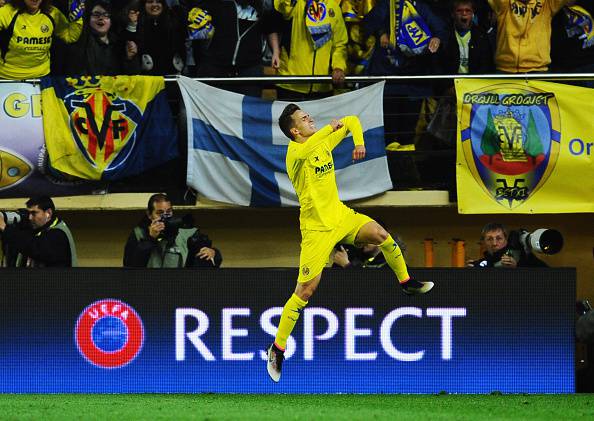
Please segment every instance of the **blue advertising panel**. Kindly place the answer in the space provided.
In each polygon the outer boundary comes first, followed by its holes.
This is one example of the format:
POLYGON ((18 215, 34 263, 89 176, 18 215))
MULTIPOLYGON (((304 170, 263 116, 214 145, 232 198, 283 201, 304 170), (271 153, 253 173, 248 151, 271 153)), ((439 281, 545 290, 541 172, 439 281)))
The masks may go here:
POLYGON ((305 309, 288 343, 281 382, 273 383, 266 372, 265 349, 272 342, 284 303, 295 288, 296 270, 251 269, 188 270, 78 269, 67 270, 1 269, 3 288, 0 300, 3 316, 0 325, 0 393, 138 393, 149 392, 194 393, 211 392, 236 393, 487 393, 497 390, 506 393, 574 393, 574 349, 575 269, 441 269, 412 271, 417 278, 435 280, 436 286, 430 294, 414 297, 403 295, 389 270, 327 270, 320 287, 305 309))

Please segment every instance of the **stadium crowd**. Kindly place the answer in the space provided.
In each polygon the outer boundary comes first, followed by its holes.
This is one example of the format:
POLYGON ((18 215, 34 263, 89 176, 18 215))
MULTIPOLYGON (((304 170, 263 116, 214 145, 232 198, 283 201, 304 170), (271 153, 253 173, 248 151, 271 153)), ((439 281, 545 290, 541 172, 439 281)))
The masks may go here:
MULTIPOLYGON (((293 83, 277 84, 272 95, 285 100, 313 99, 343 92, 361 85, 345 85, 345 75, 405 76, 412 75, 571 72, 594 72, 594 32, 591 25, 594 3, 590 0, 152 0, 8 0, 0 9, 0 78, 16 80, 34 79, 47 75, 185 75, 190 77, 281 76, 305 76, 332 75, 332 83, 298 84, 293 83)), ((407 145, 421 151, 440 149, 452 151, 455 141, 455 97, 452 83, 442 80, 418 82, 408 80, 387 83, 384 93, 384 128, 388 150, 406 151, 407 145)), ((420 173, 433 173, 440 179, 452 170, 451 161, 440 171, 432 160, 424 169, 422 158, 413 163, 397 162, 403 182, 414 188, 420 173)), ((260 96, 267 84, 227 84, 218 86, 247 95, 260 96)), ((592 81, 573 82, 592 86, 592 81)), ((176 91, 174 102, 180 99, 176 91)))
MULTIPOLYGON (((571 72, 591 71, 594 67, 591 31, 582 21, 594 12, 592 0, 454 0, 450 1, 368 0, 221 0, 54 0, 8 0, 0 10, 0 30, 2 42, 1 78, 19 80, 48 75, 105 75, 128 74, 170 75, 181 74, 198 77, 258 76, 263 74, 265 65, 280 75, 332 75, 335 86, 342 86, 345 75, 359 74, 382 75, 452 74, 463 73, 519 73, 556 71, 571 72)), ((322 84, 310 85, 280 85, 285 90, 311 96, 327 94, 331 88, 322 84)), ((408 95, 418 90, 407 84, 392 89, 408 95)))

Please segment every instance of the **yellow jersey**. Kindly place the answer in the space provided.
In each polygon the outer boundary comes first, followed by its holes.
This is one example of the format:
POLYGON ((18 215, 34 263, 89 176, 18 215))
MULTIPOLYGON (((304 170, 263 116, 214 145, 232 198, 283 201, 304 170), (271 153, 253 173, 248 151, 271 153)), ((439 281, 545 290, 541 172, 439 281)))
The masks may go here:
POLYGON ((334 132, 330 125, 325 126, 310 137, 303 143, 291 141, 288 147, 286 158, 287 173, 297 194, 300 205, 300 222, 301 230, 315 230, 324 231, 334 229, 340 221, 339 217, 346 207, 339 198, 332 151, 345 137, 349 132, 353 135, 354 145, 364 145, 363 133, 360 121, 356 116, 348 116, 341 119, 344 126, 334 132))
MULTIPOLYGON (((82 18, 70 23, 65 16, 56 8, 52 7, 49 12, 54 22, 45 14, 38 10, 34 15, 26 12, 20 13, 16 18, 13 31, 4 60, 0 60, 0 78, 18 80, 41 77, 50 73, 50 50, 52 43, 52 33, 68 43, 76 41, 80 36, 82 29, 82 18)), ((17 10, 12 5, 8 4, 0 8, 0 30, 8 28, 17 10)))

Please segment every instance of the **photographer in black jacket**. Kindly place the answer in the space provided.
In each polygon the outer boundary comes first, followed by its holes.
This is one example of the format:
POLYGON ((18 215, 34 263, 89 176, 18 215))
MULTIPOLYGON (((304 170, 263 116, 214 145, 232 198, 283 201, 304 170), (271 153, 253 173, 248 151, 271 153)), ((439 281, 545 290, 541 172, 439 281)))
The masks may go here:
POLYGON ((187 215, 183 218, 177 218, 173 216, 173 208, 170 200, 165 194, 160 193, 150 196, 146 214, 137 226, 132 231, 125 246, 124 267, 171 268, 196 267, 219 267, 222 262, 222 256, 219 250, 212 247, 212 243, 208 237, 195 228, 191 216, 187 215))
POLYGON ((547 267, 549 266, 531 253, 526 253, 520 242, 518 231, 512 231, 510 234, 504 225, 497 223, 489 223, 482 228, 481 235, 481 240, 485 249, 483 257, 479 259, 467 261, 467 265, 473 267, 505 267, 509 268, 522 267, 547 267))
POLYGON ((26 203, 27 210, 22 209, 17 212, 1 212, 0 217, 0 229, 5 258, 6 266, 19 267, 72 267, 77 266, 77 259, 75 245, 71 232, 65 222, 56 216, 55 206, 52 199, 46 196, 37 196, 29 199, 26 203))

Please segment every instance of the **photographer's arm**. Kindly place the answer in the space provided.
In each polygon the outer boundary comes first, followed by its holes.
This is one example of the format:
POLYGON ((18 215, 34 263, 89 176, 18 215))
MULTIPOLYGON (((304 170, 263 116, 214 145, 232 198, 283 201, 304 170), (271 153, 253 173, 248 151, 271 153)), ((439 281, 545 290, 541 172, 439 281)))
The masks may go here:
POLYGON ((63 231, 55 229, 48 230, 39 236, 34 235, 32 231, 27 230, 23 230, 16 226, 7 226, 4 231, 4 236, 7 242, 18 252, 48 266, 57 267, 67 267, 71 266, 70 246, 66 235, 63 231))
POLYGON ((158 244, 156 240, 148 239, 138 241, 133 231, 127 241, 125 247, 123 263, 124 267, 146 267, 152 251, 158 244))

